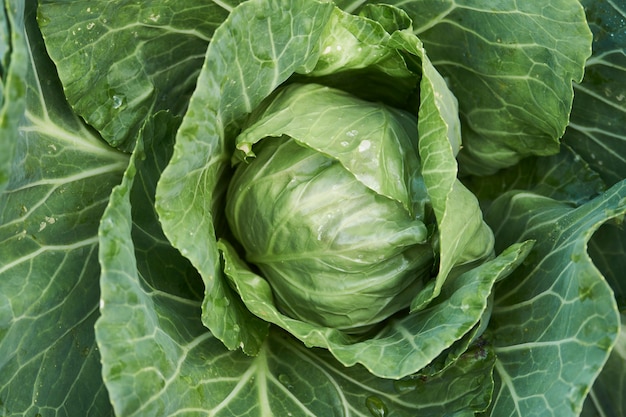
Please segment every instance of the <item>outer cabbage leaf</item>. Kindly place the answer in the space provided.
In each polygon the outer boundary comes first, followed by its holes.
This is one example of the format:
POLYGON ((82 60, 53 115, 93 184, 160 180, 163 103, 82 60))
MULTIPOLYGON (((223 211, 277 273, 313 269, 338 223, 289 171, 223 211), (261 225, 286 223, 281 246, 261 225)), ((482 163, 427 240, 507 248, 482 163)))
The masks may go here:
POLYGON ((435 66, 446 78, 451 89, 459 100, 464 132, 464 146, 459 158, 464 173, 483 174, 492 173, 500 168, 513 165, 522 157, 530 155, 547 155, 557 153, 559 140, 567 126, 573 98, 572 81, 582 80, 585 61, 591 53, 591 36, 581 4, 575 0, 553 0, 546 2, 520 2, 513 0, 494 2, 459 1, 447 0, 438 2, 412 0, 397 2, 412 18, 414 30, 422 40, 435 66))
POLYGON ((206 60, 188 110, 178 132, 173 156, 158 185, 156 203, 166 236, 199 271, 206 287, 203 308, 203 323, 230 349, 247 348, 240 335, 250 330, 244 326, 250 315, 224 279, 215 235, 223 233, 223 197, 230 175, 230 161, 234 147, 234 133, 240 128, 247 115, 281 83, 297 70, 311 70, 319 53, 319 38, 333 9, 332 4, 306 0, 281 1, 255 0, 241 5, 231 13, 225 23, 216 30, 214 40, 209 46, 206 60), (267 10, 279 11, 269 18, 267 10))
POLYGON ((0 155, 0 193, 6 187, 9 177, 20 118, 24 111, 25 103, 25 83, 23 76, 27 71, 29 60, 27 56, 28 50, 25 46, 27 41, 24 37, 23 26, 20 9, 9 13, 4 6, 0 11, 0 122, 0 147, 3 151, 0 155), (9 25, 22 29, 9 32, 9 25))
POLYGON ((566 145, 562 145, 560 153, 552 156, 537 158, 533 157, 525 159, 515 166, 501 171, 497 175, 486 177, 469 177, 464 181, 478 197, 484 210, 488 209, 495 199, 506 192, 514 189, 519 190, 530 190, 534 193, 574 206, 578 206, 587 202, 606 190, 606 186, 598 174, 572 149, 566 145))
POLYGON ((616 344, 598 378, 595 382, 584 406, 581 417, 619 417, 626 414, 626 315, 622 312, 621 317, 622 322, 621 329, 616 344))
POLYGON ((574 85, 575 96, 572 111, 570 124, 563 141, 573 147, 610 186, 626 177, 626 132, 622 120, 626 119, 626 17, 626 6, 622 3, 613 1, 607 2, 592 0, 582 0, 593 35, 593 55, 586 63, 585 76, 581 85, 574 85))
MULTIPOLYGON (((479 195, 484 206, 489 207, 496 198, 510 190, 518 190, 513 198, 522 199, 523 190, 528 190, 528 197, 551 202, 557 207, 581 210, 605 191, 605 185, 598 174, 592 170, 588 163, 569 147, 563 146, 561 152, 555 156, 526 159, 517 166, 504 171, 495 176, 487 178, 474 178, 468 183, 471 189, 479 195)), ((611 287, 620 309, 624 308, 626 297, 624 291, 625 287, 623 275, 624 259, 623 243, 624 239, 623 216, 618 213, 624 202, 617 201, 618 211, 608 210, 603 214, 607 217, 588 232, 587 236, 578 239, 590 239, 583 249, 578 248, 571 254, 572 260, 583 259, 589 262, 589 256, 611 287), (583 250, 589 251, 588 256, 583 250)), ((585 413, 594 411, 595 406, 602 410, 610 410, 620 405, 608 403, 599 404, 597 399, 619 398, 622 389, 619 384, 608 384, 600 382, 594 385, 592 397, 596 399, 587 401, 585 413)), ((544 280, 548 278, 550 271, 541 272, 537 271, 538 280, 544 280)), ((605 298, 599 298, 596 302, 601 305, 612 302, 605 292, 605 298)), ((578 268, 573 274, 580 274, 586 269, 595 269, 586 264, 585 268, 578 268)), ((498 209, 493 209, 490 218, 495 221, 498 209)), ((580 397, 574 401, 573 406, 580 407, 580 397)), ((539 237, 540 231, 534 230, 533 234, 539 237)), ((599 277, 598 271, 594 271, 592 275, 599 277)), ((585 228, 581 226, 580 233, 585 232, 585 228)), ((604 369, 615 367, 607 364, 604 369)))
MULTIPOLYGON (((157 181, 171 154, 177 121, 169 114, 161 112, 155 115, 143 128, 122 183, 114 189, 108 206, 102 218, 99 233, 100 242, 99 257, 102 268, 100 309, 101 315, 96 324, 96 335, 102 358, 104 379, 117 415, 136 416, 172 415, 186 411, 191 415, 207 410, 236 386, 237 372, 246 364, 245 355, 223 355, 225 350, 219 341, 213 338, 201 322, 202 281, 193 267, 163 236, 154 209, 154 194, 157 181), (208 378, 211 374, 232 366, 222 377, 232 379, 221 384, 208 378), (207 352, 216 352, 221 361, 214 367, 211 362, 215 358, 207 358, 207 352)), ((258 337, 257 350, 264 337, 258 337)), ((254 338, 255 333, 248 333, 247 337, 254 338)))
POLYGON ((5 87, 5 99, 0 121, 0 145, 12 144, 2 149, 3 159, 8 148, 10 163, 4 191, 0 197, 0 414, 8 416, 38 415, 57 416, 91 415, 104 416, 113 414, 100 372, 100 356, 92 333, 98 307, 97 223, 106 204, 111 189, 119 180, 128 158, 108 146, 71 111, 65 100, 53 66, 46 55, 35 20, 35 1, 6 2, 11 32, 11 49, 5 87))
POLYGON ((55 63, 69 101, 73 108, 112 145, 128 151, 133 150, 133 142, 146 117, 160 109, 167 109, 181 114, 185 109, 197 78, 207 46, 216 27, 221 24, 236 2, 186 0, 173 2, 153 1, 135 2, 131 1, 81 0, 41 0, 38 19, 49 52, 55 63))
POLYGON ((614 292, 620 311, 626 312, 626 277, 623 273, 626 269, 626 258, 624 255, 626 252, 626 227, 623 217, 617 217, 614 222, 608 222, 600 227, 593 236, 589 243, 588 247, 589 253, 594 263, 604 276, 614 292))
MULTIPOLYGON (((623 3, 583 0, 583 4, 593 35, 593 55, 586 63, 585 76, 581 85, 575 85, 575 95, 570 124, 564 138, 565 142, 574 148, 609 185, 626 178, 626 130, 620 121, 626 117, 626 9, 623 3)), ((585 404, 583 416, 620 416, 626 412, 624 401, 626 397, 624 346, 624 312, 626 308, 626 284, 624 272, 626 268, 626 229, 622 220, 602 225, 594 234, 588 244, 589 254, 612 288, 622 315, 622 330, 616 346, 592 390, 589 399, 585 404)))
POLYGON ((529 191, 511 191, 502 195, 491 205, 486 218, 495 229, 497 242, 501 245, 531 238, 537 240, 537 244, 529 256, 527 265, 523 265, 498 287, 490 326, 493 330, 497 357, 496 366, 496 397, 490 414, 497 416, 524 416, 539 413, 557 416, 578 415, 584 400, 615 342, 619 327, 619 316, 612 290, 592 262, 587 252, 587 243, 596 229, 610 219, 623 215, 626 211, 626 181, 622 181, 601 195, 579 206, 575 206, 529 191))

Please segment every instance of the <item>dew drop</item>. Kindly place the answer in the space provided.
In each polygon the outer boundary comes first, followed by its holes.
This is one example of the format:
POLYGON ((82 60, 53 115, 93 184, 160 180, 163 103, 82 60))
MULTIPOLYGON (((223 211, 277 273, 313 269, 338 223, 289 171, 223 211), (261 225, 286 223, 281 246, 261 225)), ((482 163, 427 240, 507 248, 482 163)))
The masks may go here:
POLYGON ((360 152, 364 152, 370 149, 371 145, 371 142, 368 140, 365 140, 361 141, 358 147, 358 151, 360 152))
POLYGON ((291 389, 293 388, 292 380, 291 379, 288 375, 284 374, 279 374, 278 379, 286 388, 291 389))
POLYGON ((50 22, 50 18, 44 16, 40 14, 38 17, 38 22, 40 26, 45 26, 49 24, 50 22))
POLYGON ((383 417, 388 416, 388 410, 385 404, 379 397, 375 396, 370 396, 366 398, 366 406, 373 417, 383 417))
POLYGON ((113 95, 112 97, 113 103, 113 107, 114 109, 118 109, 122 107, 125 103, 125 97, 122 95, 113 95))
POLYGON ((234 333, 239 333, 240 331, 241 330, 239 325, 235 324, 232 329, 234 333))

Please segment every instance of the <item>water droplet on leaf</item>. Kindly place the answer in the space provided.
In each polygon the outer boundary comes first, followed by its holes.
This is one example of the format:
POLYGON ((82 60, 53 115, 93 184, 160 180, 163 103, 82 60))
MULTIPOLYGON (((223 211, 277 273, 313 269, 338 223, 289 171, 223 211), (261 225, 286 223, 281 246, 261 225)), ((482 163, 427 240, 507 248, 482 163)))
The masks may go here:
POLYGON ((278 379, 286 388, 291 389, 293 388, 293 385, 291 379, 288 375, 284 374, 279 374, 278 379))
POLYGON ((113 95, 112 98, 113 103, 113 107, 114 109, 118 109, 125 105, 125 97, 122 95, 113 95))
POLYGON ((388 410, 385 404, 379 397, 375 396, 369 396, 366 400, 366 405, 373 417, 383 417, 388 416, 388 410))

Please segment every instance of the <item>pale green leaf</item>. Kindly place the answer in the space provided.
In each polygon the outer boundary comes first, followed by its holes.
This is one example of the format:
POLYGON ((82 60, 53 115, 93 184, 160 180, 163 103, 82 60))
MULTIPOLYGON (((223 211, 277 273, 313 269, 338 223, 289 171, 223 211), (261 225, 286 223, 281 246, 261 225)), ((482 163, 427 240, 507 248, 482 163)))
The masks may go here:
POLYGON ((455 158, 461 145, 460 123, 458 117, 457 100, 447 87, 445 81, 430 61, 420 42, 414 37, 404 32, 395 32, 392 38, 395 45, 419 59, 422 70, 422 77, 420 85, 420 103, 417 128, 419 135, 418 149, 422 165, 422 175, 437 222, 439 267, 437 277, 433 282, 430 289, 422 291, 412 302, 411 309, 417 310, 426 306, 429 301, 438 295, 443 284, 454 267, 489 257, 493 249, 493 234, 483 220, 478 201, 457 178, 458 166, 455 158))
POLYGON ((223 26, 217 30, 207 52, 207 59, 198 80, 199 87, 194 94, 178 134, 173 156, 158 185, 156 203, 166 236, 200 272, 206 287, 203 309, 203 323, 230 349, 239 348, 242 343, 240 333, 230 330, 249 319, 251 313, 247 312, 236 295, 232 294, 223 278, 215 234, 222 234, 224 227, 222 198, 230 176, 230 161, 234 146, 234 133, 239 129, 246 116, 281 83, 297 70, 310 67, 319 52, 319 39, 332 9, 332 4, 301 0, 288 1, 284 4, 266 0, 254 0, 243 4, 231 13, 223 26))
POLYGON ((394 319, 379 331, 361 336, 353 336, 333 328, 325 327, 290 318, 276 308, 272 289, 266 280, 252 271, 235 252, 232 246, 223 241, 219 244, 225 261, 225 272, 248 308, 256 315, 287 330, 310 347, 322 347, 328 349, 344 366, 352 366, 358 363, 364 365, 372 374, 385 378, 397 379, 418 372, 469 331, 479 322, 487 308, 487 301, 495 280, 506 277, 525 257, 532 246, 530 242, 509 248, 501 256, 466 273, 450 279, 443 287, 441 297, 421 311, 394 319))
POLYGON ((413 189, 413 182, 421 182, 419 159, 417 155, 417 119, 410 113, 398 110, 380 103, 365 101, 343 91, 316 84, 291 84, 280 91, 262 111, 254 114, 249 126, 237 137, 237 149, 247 152, 248 157, 254 155, 253 145, 267 136, 278 137, 285 135, 292 137, 299 143, 339 161, 343 167, 367 187, 379 194, 401 203, 409 213, 419 219, 424 219, 424 201, 419 209, 414 210, 414 200, 427 200, 427 196, 414 196, 419 190, 413 189))

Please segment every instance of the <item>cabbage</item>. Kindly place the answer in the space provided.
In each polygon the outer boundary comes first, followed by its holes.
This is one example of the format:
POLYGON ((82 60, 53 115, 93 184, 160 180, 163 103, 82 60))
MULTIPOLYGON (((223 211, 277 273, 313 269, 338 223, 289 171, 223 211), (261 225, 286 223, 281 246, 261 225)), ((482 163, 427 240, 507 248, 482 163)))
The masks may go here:
POLYGON ((624 35, 623 5, 599 0, 551 0, 544 2, 390 0, 384 5, 372 0, 294 0, 144 1, 6 0, 0 11, 0 416, 331 416, 529 416, 624 415, 626 365, 624 270, 626 194, 625 132, 624 35))

